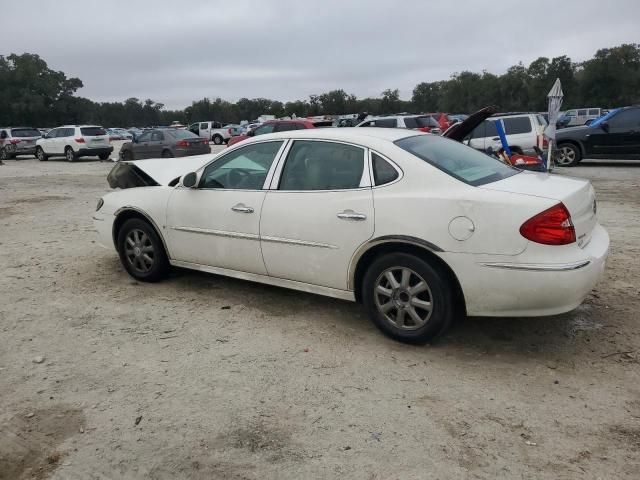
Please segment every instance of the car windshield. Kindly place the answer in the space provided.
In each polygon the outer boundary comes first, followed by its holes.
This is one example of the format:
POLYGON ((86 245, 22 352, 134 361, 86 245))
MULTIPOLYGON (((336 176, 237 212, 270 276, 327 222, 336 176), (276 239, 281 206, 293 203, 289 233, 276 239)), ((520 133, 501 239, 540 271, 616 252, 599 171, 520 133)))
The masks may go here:
POLYGON ((620 108, 611 111, 605 115, 601 117, 598 118, 589 125, 592 127, 597 126, 606 121, 607 121, 621 110, 620 108))
POLYGON ((24 128, 20 129, 12 129, 10 134, 14 137, 22 138, 29 137, 39 137, 42 135, 41 134, 38 130, 29 128, 24 128))
POLYGON ((174 138, 179 139, 185 139, 200 138, 199 136, 187 130, 180 130, 182 129, 178 130, 170 131, 170 133, 174 138))
POLYGON ((455 141, 433 135, 417 135, 398 140, 394 142, 397 146, 423 160, 453 177, 472 186, 478 186, 497 181, 519 173, 520 171, 503 163, 499 160, 455 141))

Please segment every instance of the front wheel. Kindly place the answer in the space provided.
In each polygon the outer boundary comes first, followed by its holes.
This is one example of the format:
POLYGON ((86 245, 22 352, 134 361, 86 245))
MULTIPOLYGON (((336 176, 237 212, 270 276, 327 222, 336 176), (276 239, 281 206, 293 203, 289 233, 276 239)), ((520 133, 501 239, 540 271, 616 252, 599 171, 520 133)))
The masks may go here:
POLYGON ((579 147, 573 144, 568 143, 558 145, 558 149, 555 156, 555 162, 557 166, 568 167, 572 167, 576 165, 580 162, 581 158, 581 153, 579 147))
POLYGON ((41 147, 37 147, 36 152, 36 156, 39 161, 46 161, 48 160, 48 156, 46 155, 44 151, 41 147))
POLYGON ((153 228, 145 221, 138 218, 134 218, 126 221, 120 229, 118 233, 117 245, 121 262, 129 274, 137 280, 148 282, 155 282, 165 277, 169 269, 169 262, 161 240, 153 228))
POLYGON ((109 153, 105 153, 103 154, 99 154, 99 156, 98 156, 100 160, 105 160, 109 159, 110 155, 109 153))
POLYGON ((125 150, 120 152, 120 159, 123 161, 129 161, 133 160, 133 156, 132 152, 128 150, 125 150))
POLYGON ((383 255, 375 260, 368 269, 363 281, 362 290, 363 303, 373 323, 386 335, 401 342, 419 344, 425 343, 444 331, 453 321, 453 292, 445 274, 422 259, 413 255, 401 253, 383 255))

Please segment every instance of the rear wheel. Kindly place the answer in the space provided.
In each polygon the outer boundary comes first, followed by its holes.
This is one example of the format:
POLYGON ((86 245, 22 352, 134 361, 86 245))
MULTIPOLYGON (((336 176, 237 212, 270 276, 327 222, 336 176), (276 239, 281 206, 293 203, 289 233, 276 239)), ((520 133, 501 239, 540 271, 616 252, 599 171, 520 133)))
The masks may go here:
POLYGON ((396 253, 382 256, 375 260, 368 269, 363 280, 363 302, 371 320, 383 333, 396 340, 408 343, 425 343, 444 331, 451 324, 453 317, 453 292, 447 277, 441 272, 422 259, 412 255, 403 253, 396 253))
POLYGON ((48 160, 48 156, 46 155, 44 151, 41 147, 37 147, 36 150, 36 158, 40 161, 46 161, 48 160))
POLYGON ((162 153, 161 157, 164 158, 172 158, 173 156, 172 152, 168 150, 164 150, 162 153))
POLYGON ((566 167, 571 167, 576 165, 580 162, 581 158, 581 154, 580 149, 576 145, 569 143, 559 144, 555 157, 555 161, 556 165, 566 167))
POLYGON ((74 162, 77 158, 76 154, 75 153, 71 147, 66 147, 65 150, 65 156, 66 160, 70 162, 74 162))
POLYGON ((147 282, 155 282, 165 277, 169 269, 169 262, 161 240, 153 228, 145 221, 138 218, 133 218, 126 221, 119 230, 117 242, 121 262, 129 274, 136 279, 147 282))
POLYGON ((124 150, 124 151, 120 153, 120 156, 121 160, 125 161, 129 161, 133 160, 133 156, 132 152, 128 150, 124 150))
POLYGON ((212 141, 213 141, 215 145, 221 145, 223 142, 224 141, 221 135, 217 134, 216 134, 212 137, 212 141))

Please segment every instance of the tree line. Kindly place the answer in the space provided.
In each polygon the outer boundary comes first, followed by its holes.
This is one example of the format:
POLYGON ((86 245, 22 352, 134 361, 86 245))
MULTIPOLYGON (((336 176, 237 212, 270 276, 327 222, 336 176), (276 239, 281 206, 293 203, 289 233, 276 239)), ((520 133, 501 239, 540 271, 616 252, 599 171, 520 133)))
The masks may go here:
POLYGON ((77 78, 67 78, 64 72, 52 70, 40 56, 28 53, 0 56, 0 125, 26 125, 40 127, 68 124, 94 123, 106 126, 133 126, 164 125, 176 120, 186 124, 203 119, 237 123, 242 120, 252 120, 263 114, 271 114, 277 117, 290 116, 334 115, 365 112, 373 115, 402 112, 423 113, 430 112, 469 113, 487 105, 498 105, 502 111, 545 111, 547 103, 546 95, 556 78, 561 79, 565 95, 564 108, 595 107, 611 108, 640 102, 640 44, 625 44, 598 50, 592 58, 583 62, 574 62, 565 55, 552 58, 540 57, 526 66, 520 63, 511 67, 501 76, 485 71, 480 73, 465 71, 453 74, 448 80, 420 83, 414 87, 411 100, 401 100, 398 89, 385 89, 378 98, 359 98, 340 89, 310 96, 306 99, 284 103, 280 101, 263 98, 242 98, 233 103, 221 98, 197 100, 183 110, 166 110, 163 104, 150 99, 129 98, 121 102, 97 102, 75 95, 84 84, 77 78))

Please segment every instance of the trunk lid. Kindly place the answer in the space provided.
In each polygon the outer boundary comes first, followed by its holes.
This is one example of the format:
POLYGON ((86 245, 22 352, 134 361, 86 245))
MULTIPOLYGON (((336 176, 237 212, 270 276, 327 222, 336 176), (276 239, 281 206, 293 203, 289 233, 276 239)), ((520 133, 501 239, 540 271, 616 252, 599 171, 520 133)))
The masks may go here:
POLYGON ((564 204, 570 213, 575 230, 577 243, 580 248, 584 248, 590 241, 593 229, 597 223, 595 192, 589 181, 570 177, 523 171, 523 172, 505 179, 479 187, 488 190, 500 191, 540 197, 555 200, 564 204))
POLYGON ((193 156, 178 158, 154 159, 127 161, 118 162, 112 169, 107 178, 109 185, 113 188, 130 188, 144 186, 150 186, 167 185, 173 180, 187 173, 195 171, 206 164, 213 158, 211 154, 193 156))

